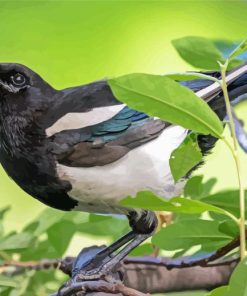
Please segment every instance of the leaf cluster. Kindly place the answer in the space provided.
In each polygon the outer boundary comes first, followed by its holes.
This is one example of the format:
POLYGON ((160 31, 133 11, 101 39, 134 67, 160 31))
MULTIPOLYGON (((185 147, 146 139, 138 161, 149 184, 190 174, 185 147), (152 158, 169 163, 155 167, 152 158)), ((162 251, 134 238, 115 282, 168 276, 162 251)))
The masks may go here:
POLYGON ((128 228, 128 224, 126 220, 122 218, 116 218, 108 216, 101 216, 90 214, 75 212, 66 213, 49 208, 45 210, 18 233, 15 232, 5 233, 3 225, 10 208, 5 208, 0 211, 0 223, 1 227, 0 236, 0 265, 2 265, 0 276, 0 295, 7 296, 19 296, 48 295, 58 289, 62 282, 66 280, 65 276, 58 271, 50 270, 45 271, 33 270, 24 270, 20 268, 13 270, 12 268, 4 267, 4 263, 16 261, 39 261, 42 259, 58 259, 64 256, 72 241, 75 235, 105 237, 112 241, 126 232, 128 228))

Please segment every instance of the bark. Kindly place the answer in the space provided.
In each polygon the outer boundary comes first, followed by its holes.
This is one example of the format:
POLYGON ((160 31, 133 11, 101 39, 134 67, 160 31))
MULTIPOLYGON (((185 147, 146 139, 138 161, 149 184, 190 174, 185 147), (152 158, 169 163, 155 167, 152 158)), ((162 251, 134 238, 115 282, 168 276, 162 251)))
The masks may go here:
POLYGON ((141 264, 129 264, 123 266, 124 274, 124 284, 127 286, 146 293, 159 293, 180 291, 203 290, 211 290, 219 286, 225 285, 228 283, 230 276, 236 265, 236 263, 231 263, 230 265, 226 265, 209 267, 203 267, 197 266, 186 268, 176 268, 169 270, 162 266, 156 266, 141 264))

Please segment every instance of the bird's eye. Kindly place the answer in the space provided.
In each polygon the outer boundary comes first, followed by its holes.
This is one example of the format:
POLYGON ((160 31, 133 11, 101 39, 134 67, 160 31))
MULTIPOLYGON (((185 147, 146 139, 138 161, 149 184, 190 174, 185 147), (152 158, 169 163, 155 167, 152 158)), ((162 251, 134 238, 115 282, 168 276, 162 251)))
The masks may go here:
POLYGON ((19 73, 14 74, 16 75, 11 76, 11 81, 14 86, 18 87, 22 87, 26 85, 26 80, 25 76, 19 73))

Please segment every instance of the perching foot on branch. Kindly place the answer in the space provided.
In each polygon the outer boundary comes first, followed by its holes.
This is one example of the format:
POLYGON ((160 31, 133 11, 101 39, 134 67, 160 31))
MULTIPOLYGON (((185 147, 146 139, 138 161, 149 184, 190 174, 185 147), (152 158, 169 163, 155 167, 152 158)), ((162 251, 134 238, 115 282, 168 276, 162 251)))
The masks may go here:
MULTIPOLYGON (((121 272, 117 267, 121 265, 114 264, 115 260, 113 261, 114 271, 109 269, 104 269, 105 262, 109 264, 114 257, 108 256, 101 260, 107 249, 103 246, 93 246, 82 250, 76 259, 73 265, 72 278, 61 287, 57 293, 50 295, 51 296, 61 296, 84 295, 88 292, 103 292, 111 294, 121 293, 122 295, 131 296, 144 296, 144 294, 131 288, 126 287, 122 282, 123 277, 121 272), (88 268, 92 268, 91 273, 87 272, 88 268)), ((108 247, 111 248, 112 246, 108 247)))
POLYGON ((143 211, 143 213, 139 214, 135 212, 131 212, 128 217, 132 230, 128 233, 115 242, 109 246, 104 248, 99 248, 97 247, 83 250, 79 255, 75 263, 73 270, 72 276, 80 278, 82 280, 88 280, 105 279, 105 277, 111 277, 112 273, 116 273, 118 267, 121 260, 125 258, 129 253, 144 241, 151 236, 155 229, 157 225, 157 219, 154 213, 149 211, 143 211))
MULTIPOLYGON (((129 220, 132 230, 108 247, 98 247, 96 246, 84 249, 80 253, 75 261, 72 271, 72 279, 62 287, 60 289, 59 295, 65 295, 60 292, 70 285, 74 285, 78 283, 84 283, 88 281, 104 281, 110 284, 117 284, 121 283, 121 276, 119 270, 120 262, 134 249, 153 234, 157 225, 157 219, 154 213, 149 211, 144 211, 140 214, 134 211, 129 213, 129 220)), ((73 295, 72 293, 67 295, 73 295)))
POLYGON ((106 279, 113 282, 121 279, 120 271, 119 273, 118 268, 119 264, 116 264, 112 270, 105 271, 104 264, 108 262, 112 259, 113 255, 111 254, 105 254, 111 246, 107 248, 108 247, 102 246, 94 246, 92 247, 86 248, 81 251, 77 257, 73 265, 72 274, 72 279, 77 282, 80 281, 93 280, 106 279))

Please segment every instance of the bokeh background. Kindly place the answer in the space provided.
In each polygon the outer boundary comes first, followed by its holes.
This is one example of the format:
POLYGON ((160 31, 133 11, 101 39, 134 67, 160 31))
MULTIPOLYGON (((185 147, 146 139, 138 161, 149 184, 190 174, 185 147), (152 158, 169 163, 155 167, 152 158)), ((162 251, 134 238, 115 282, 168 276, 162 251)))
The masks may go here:
MULTIPOLYGON (((36 71, 51 84, 58 89, 86 83, 106 77, 111 77, 134 72, 143 72, 160 74, 171 71, 180 71, 191 70, 191 66, 182 61, 171 44, 170 40, 189 35, 197 35, 215 39, 242 40, 247 34, 247 2, 243 1, 0 1, 0 62, 17 62, 25 64, 36 71)), ((11 205, 12 209, 8 214, 5 227, 9 230, 18 230, 46 207, 42 204, 28 196, 9 179, 0 168, 0 207, 11 205)), ((228 152, 220 142, 215 147, 213 154, 206 158, 206 165, 197 173, 205 175, 205 180, 215 176, 218 180, 214 190, 233 188, 237 186, 233 163, 228 152)), ((83 245, 90 245, 95 238, 87 237, 76 237, 67 253, 78 252, 83 245)), ((242 118, 246 118, 247 105, 238 106, 238 113, 242 118)), ((247 159, 242 152, 242 167, 247 177, 247 159)))

